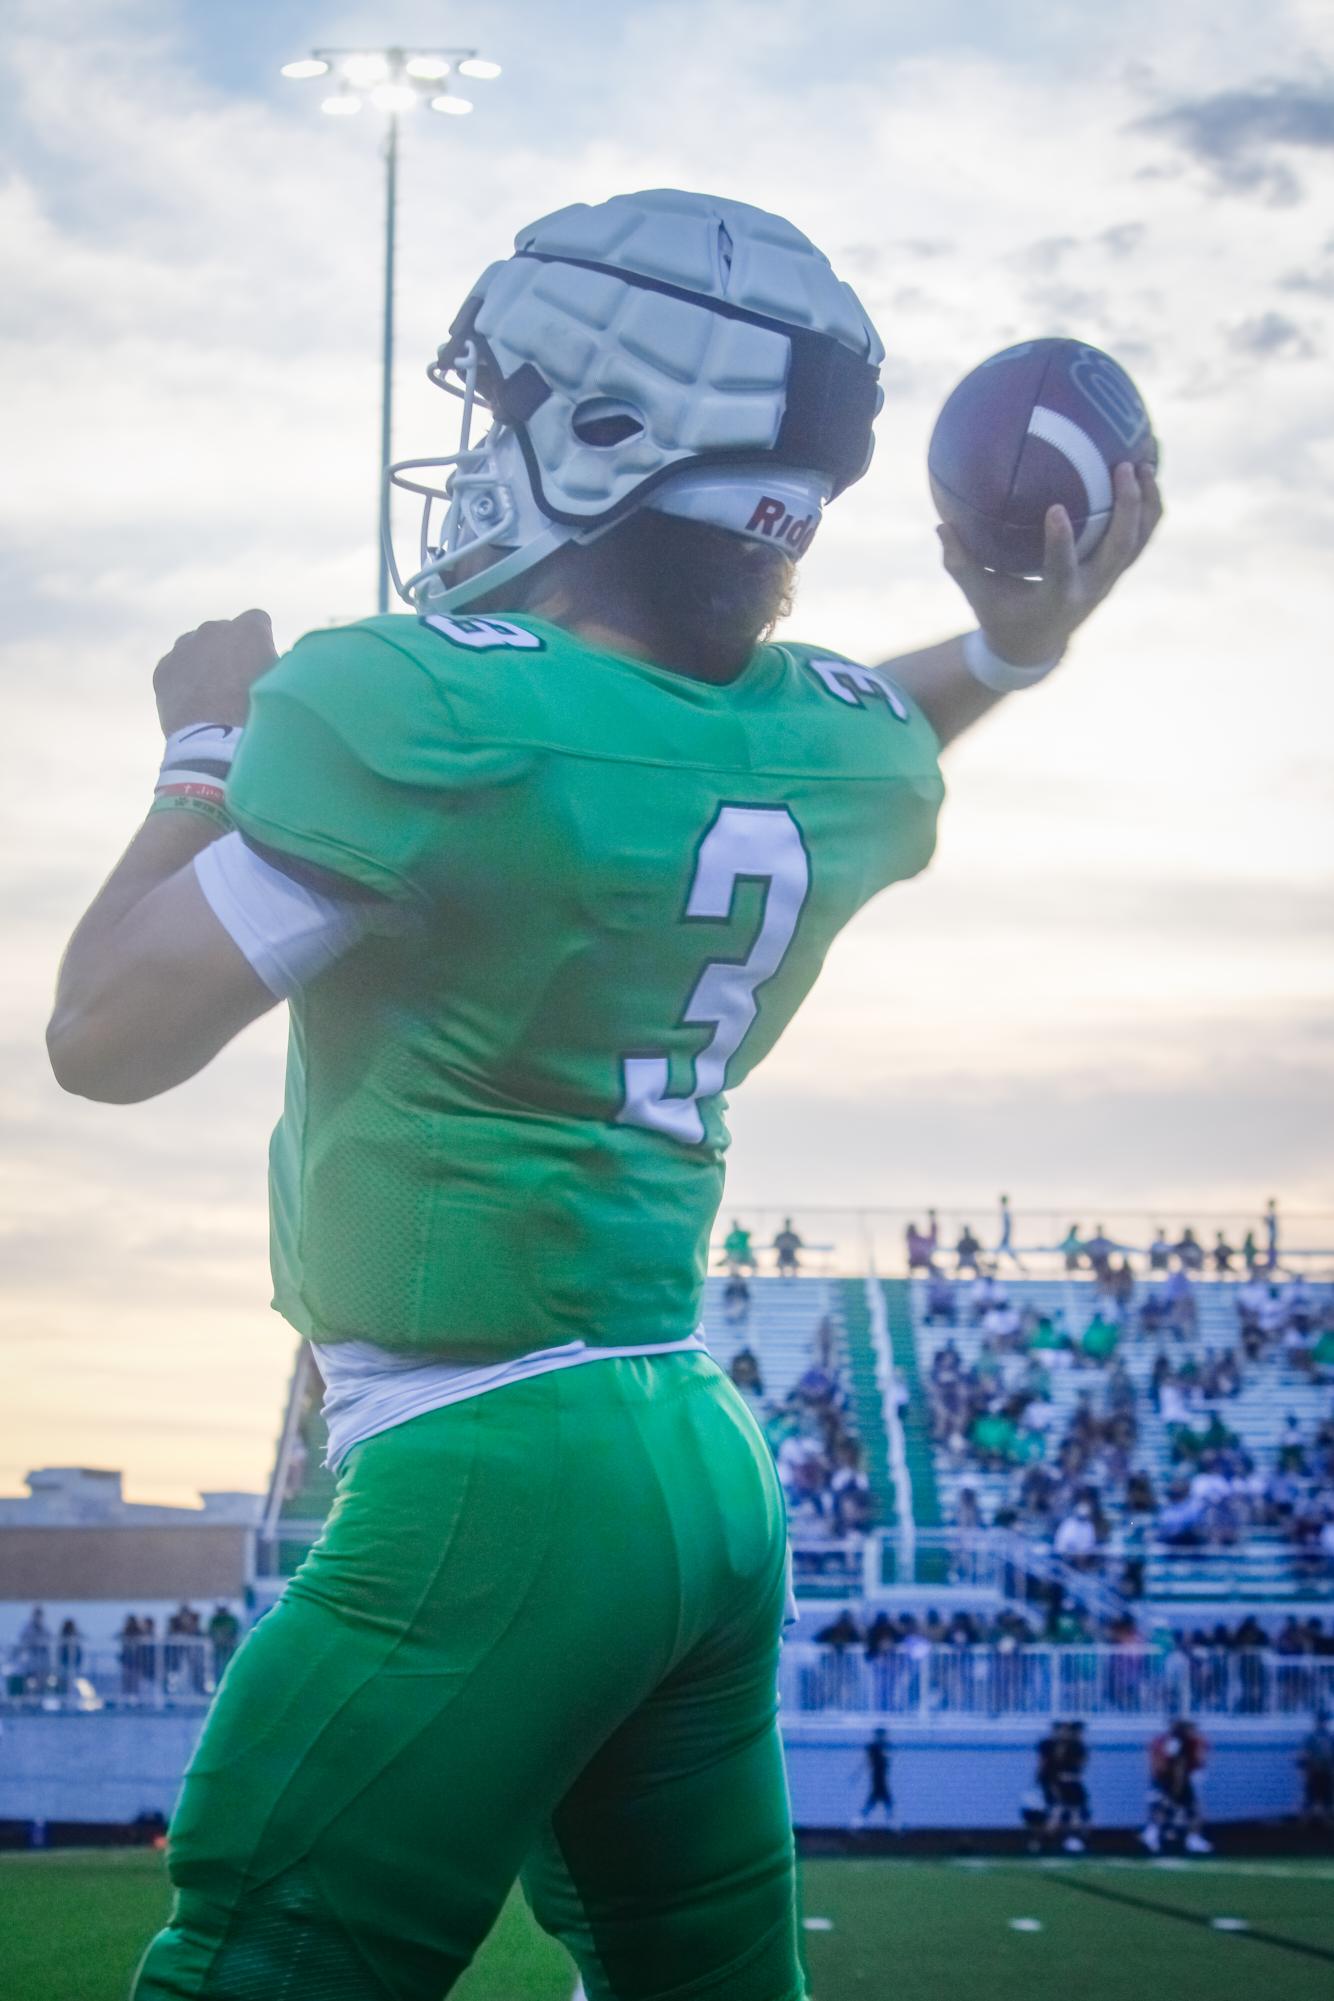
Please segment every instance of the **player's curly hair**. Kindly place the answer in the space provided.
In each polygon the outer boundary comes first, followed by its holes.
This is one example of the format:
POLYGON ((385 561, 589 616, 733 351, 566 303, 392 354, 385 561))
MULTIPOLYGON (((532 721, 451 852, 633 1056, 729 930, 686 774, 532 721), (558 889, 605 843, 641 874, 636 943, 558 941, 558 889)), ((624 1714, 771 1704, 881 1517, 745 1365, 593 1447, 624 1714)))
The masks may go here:
POLYGON ((792 609, 796 564, 783 552, 716 526, 644 509, 635 512, 594 543, 565 546, 512 585, 479 602, 475 609, 540 614, 554 599, 638 638, 653 658, 711 680, 726 681, 740 672, 754 649, 792 609))

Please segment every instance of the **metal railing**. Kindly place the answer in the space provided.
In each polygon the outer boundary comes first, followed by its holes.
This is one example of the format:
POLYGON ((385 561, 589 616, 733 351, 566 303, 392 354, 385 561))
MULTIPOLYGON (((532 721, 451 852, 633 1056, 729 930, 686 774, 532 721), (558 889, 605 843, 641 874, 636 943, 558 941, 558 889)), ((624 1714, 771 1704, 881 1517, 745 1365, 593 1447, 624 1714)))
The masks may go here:
MULTIPOLYGON (((1256 1211, 1117 1210, 1084 1200, 1057 1206, 1015 1200, 1014 1251, 1000 1252, 1000 1217, 994 1203, 938 1207, 940 1265, 951 1272, 955 1265, 954 1245, 967 1224, 980 1241, 983 1264, 1000 1260, 1007 1275, 1016 1271, 1016 1257, 1033 1277, 1059 1276, 1066 1270, 1062 1244, 1073 1220, 1086 1240, 1101 1224, 1111 1242, 1129 1253, 1138 1274, 1143 1275, 1149 1248, 1160 1225, 1174 1241, 1183 1225, 1190 1224, 1208 1257, 1219 1230, 1238 1248, 1249 1230, 1256 1234, 1263 1264, 1267 1245, 1262 1215, 1256 1211)), ((723 1232, 734 1214, 751 1231, 761 1273, 776 1269, 772 1238, 790 1219, 803 1244, 798 1270, 805 1275, 864 1275, 869 1269, 890 1276, 906 1271, 906 1225, 927 1225, 926 1203, 912 1207, 846 1207, 790 1201, 780 1205, 728 1205, 710 1253, 712 1271, 723 1268, 723 1232)), ((1310 1279, 1334 1274, 1334 1214, 1283 1210, 1281 1214, 1277 1269, 1283 1274, 1300 1271, 1310 1279)), ((1240 1255, 1231 1275, 1245 1276, 1240 1255)))
POLYGON ((1055 1717, 1160 1719, 1178 1715, 1213 1719, 1302 1718, 1320 1707, 1334 1707, 1334 1659, 1251 1650, 1171 1651, 1104 1647, 900 1646, 869 1659, 862 1650, 795 1641, 785 1648, 781 1670, 781 1695, 787 1715, 875 1715, 933 1722, 1055 1717))
MULTIPOLYGON (((1219 1719, 1301 1718, 1321 1707, 1334 1711, 1334 1658, 1281 1654, 1273 1650, 1058 1646, 933 1646, 918 1640, 868 1658, 863 1649, 791 1640, 783 1651, 781 1694, 788 1716, 876 1715, 934 1722, 1064 1717, 1154 1719, 1180 1715, 1219 1719)), ((113 1648, 48 1649, 19 1647, 0 1663, 0 1707, 11 1712, 156 1712, 207 1707, 235 1647, 215 1648, 205 1640, 163 1640, 113 1648)))
POLYGON ((0 1658, 0 1709, 35 1711, 158 1710, 208 1706, 237 1644, 217 1647, 204 1638, 166 1637, 148 1641, 134 1639, 112 1648, 55 1642, 20 1642, 0 1658))
POLYGON ((794 1575, 798 1595, 815 1598, 857 1594, 870 1599, 886 1591, 959 1589, 995 1595, 1014 1604, 1047 1605, 1055 1595, 1083 1606, 1091 1617, 1103 1621, 1146 1600, 1181 1604, 1183 1617, 1193 1605, 1229 1598, 1263 1601, 1277 1611, 1334 1600, 1334 1563, 1320 1551, 1304 1551, 1270 1537, 1232 1547, 1180 1549, 1148 1539, 1132 1541, 1118 1536, 1080 1564, 1057 1557, 1049 1543, 1013 1530, 944 1528, 916 1530, 907 1540, 900 1529, 841 1539, 798 1537, 794 1542, 794 1575), (1133 1573, 1139 1574, 1132 1593, 1126 1592, 1133 1573))

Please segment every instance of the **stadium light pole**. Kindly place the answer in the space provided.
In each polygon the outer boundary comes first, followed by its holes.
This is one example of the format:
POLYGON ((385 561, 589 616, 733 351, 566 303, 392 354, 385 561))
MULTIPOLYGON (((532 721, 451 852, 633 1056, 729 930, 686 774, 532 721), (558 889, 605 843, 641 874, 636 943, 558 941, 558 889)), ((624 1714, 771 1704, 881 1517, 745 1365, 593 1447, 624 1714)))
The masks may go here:
POLYGON ((380 488, 383 469, 392 459, 392 384, 399 117, 425 104, 438 113, 457 116, 472 112, 472 102, 450 87, 451 76, 487 82, 502 74, 499 65, 481 56, 476 49, 435 49, 393 47, 382 49, 315 49, 309 56, 282 66, 282 75, 292 81, 331 78, 337 87, 322 99, 321 110, 332 117, 358 114, 364 101, 386 114, 385 236, 380 457, 376 485, 376 539, 378 551, 377 610, 382 615, 388 610, 389 583, 387 554, 380 531, 380 488))

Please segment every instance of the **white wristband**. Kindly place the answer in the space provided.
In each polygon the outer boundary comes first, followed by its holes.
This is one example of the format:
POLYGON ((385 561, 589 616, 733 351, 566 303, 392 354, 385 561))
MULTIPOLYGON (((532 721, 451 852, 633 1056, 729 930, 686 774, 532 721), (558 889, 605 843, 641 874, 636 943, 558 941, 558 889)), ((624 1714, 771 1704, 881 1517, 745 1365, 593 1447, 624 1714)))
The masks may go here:
POLYGON ((1046 662, 1030 666, 1019 666, 1005 660, 992 649, 983 631, 979 629, 967 633, 962 643, 964 663, 971 675, 981 684, 993 692, 1001 694, 1020 691, 1035 685, 1051 673, 1060 662, 1063 652, 1046 662))
POLYGON ((168 736, 159 775, 154 789, 156 798, 193 799, 219 806, 223 803, 226 781, 243 733, 240 725, 198 724, 176 730, 168 736))

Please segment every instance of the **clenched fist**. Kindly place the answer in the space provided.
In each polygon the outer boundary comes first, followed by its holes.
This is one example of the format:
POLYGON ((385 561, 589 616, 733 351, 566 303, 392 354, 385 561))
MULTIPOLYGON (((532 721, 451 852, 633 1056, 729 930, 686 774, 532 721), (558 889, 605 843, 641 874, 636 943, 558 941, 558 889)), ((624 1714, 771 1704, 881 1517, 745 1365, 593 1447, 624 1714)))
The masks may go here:
POLYGON ((269 614, 253 608, 232 619, 208 621, 176 640, 154 669, 153 683, 159 718, 165 736, 194 723, 245 724, 250 687, 277 659, 269 614))

